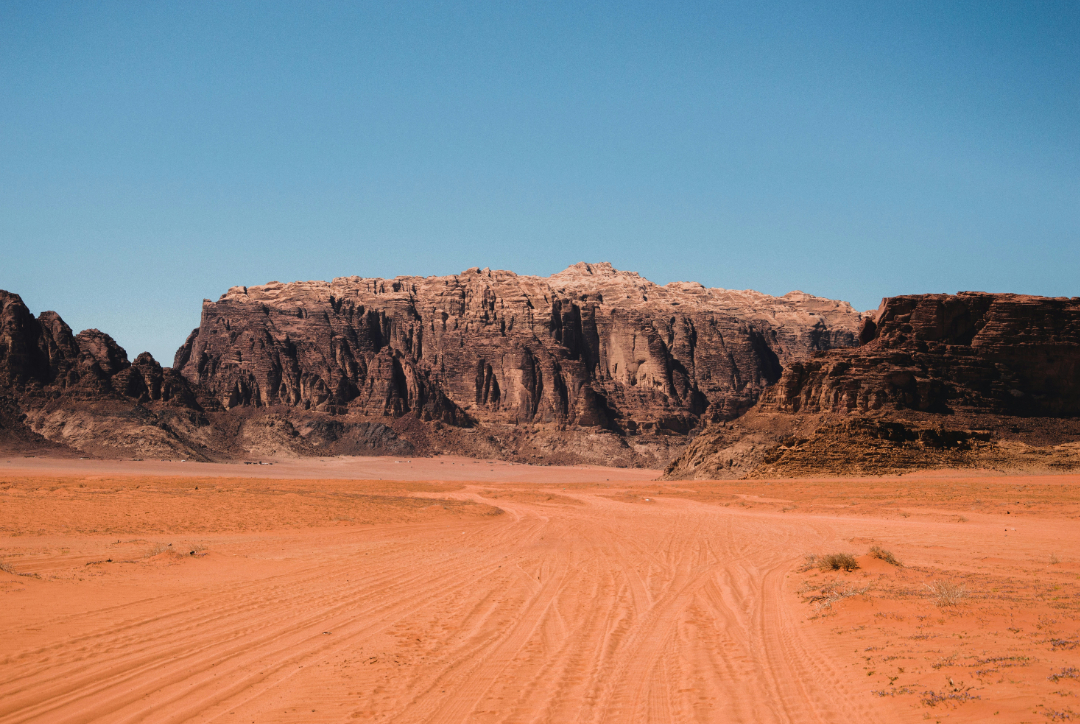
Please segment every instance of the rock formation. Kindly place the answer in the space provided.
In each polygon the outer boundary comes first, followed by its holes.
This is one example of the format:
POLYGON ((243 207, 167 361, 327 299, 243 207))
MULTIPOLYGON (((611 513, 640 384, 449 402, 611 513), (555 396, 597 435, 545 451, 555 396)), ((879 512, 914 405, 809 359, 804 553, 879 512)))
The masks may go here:
POLYGON ((789 412, 807 411, 847 413, 905 409, 944 413, 954 410, 980 411, 1002 414, 1065 417, 1080 415, 1080 298, 1046 298, 1020 295, 965 292, 957 295, 914 295, 884 299, 876 319, 862 332, 865 342, 859 349, 821 352, 788 366, 779 383, 769 393, 761 408, 789 412))
POLYGON ((0 290, 0 397, 5 398, 1 440, 7 447, 30 448, 43 437, 53 443, 96 454, 120 453, 201 458, 205 456, 172 427, 196 427, 207 422, 195 391, 183 377, 161 366, 147 353, 141 354, 132 365, 126 353, 110 336, 93 328, 75 335, 55 312, 44 312, 35 319, 17 295, 0 290))
POLYGON ((216 302, 204 301, 201 323, 177 353, 173 368, 163 368, 145 352, 130 363, 125 352, 106 334, 90 329, 75 336, 54 312, 34 318, 16 296, 4 293, 0 318, 0 388, 9 403, 0 430, 17 428, 97 454, 124 454, 201 459, 270 455, 455 452, 533 462, 662 466, 702 421, 732 419, 751 406, 790 362, 812 351, 855 344, 862 317, 847 304, 795 292, 779 297, 679 283, 660 286, 606 264, 578 264, 547 279, 476 268, 450 277, 357 278, 232 288, 216 302))
POLYGON ((985 465, 1008 469, 1028 461, 1052 470, 1075 465, 1076 455, 1070 445, 1080 438, 1080 312, 1080 299, 966 292, 955 295, 913 295, 884 299, 875 318, 865 320, 858 348, 821 351, 787 365, 778 383, 767 390, 757 407, 735 425, 704 431, 667 470, 669 477, 788 474, 883 473, 929 466, 985 465), (752 438, 757 444, 751 455, 746 448, 752 438))
POLYGON ((622 433, 666 431, 685 433, 703 419, 731 419, 753 405, 767 385, 779 379, 783 366, 811 351, 855 344, 861 316, 847 304, 795 292, 781 297, 706 288, 694 283, 654 284, 636 274, 583 263, 547 278, 474 268, 450 277, 339 278, 329 282, 303 282, 232 288, 216 302, 204 301, 201 323, 177 353, 174 366, 189 382, 206 390, 226 408, 282 406, 343 414, 394 416, 409 414, 458 426, 477 423, 541 424, 610 429, 622 433))

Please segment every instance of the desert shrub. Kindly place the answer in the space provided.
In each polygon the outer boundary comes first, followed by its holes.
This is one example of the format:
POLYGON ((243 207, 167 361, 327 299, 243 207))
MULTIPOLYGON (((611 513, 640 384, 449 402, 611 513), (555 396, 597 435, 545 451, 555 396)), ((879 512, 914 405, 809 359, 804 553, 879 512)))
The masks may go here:
POLYGON ((803 563, 798 570, 800 572, 805 572, 817 567, 817 560, 818 556, 816 554, 808 553, 804 555, 804 559, 803 563))
POLYGON ((930 596, 937 606, 941 607, 957 605, 961 600, 967 596, 966 588, 961 584, 956 584, 950 581, 942 580, 938 580, 926 585, 930 596))
POLYGON ((818 568, 823 571, 827 571, 831 570, 836 571, 841 570, 850 571, 858 569, 859 566, 853 555, 846 553, 834 553, 821 556, 816 559, 818 568))
POLYGON ((878 546, 872 546, 869 552, 872 557, 898 567, 903 567, 903 564, 889 551, 885 550, 878 546))
POLYGON ((830 609, 832 604, 847 598, 867 594, 870 589, 870 586, 856 586, 850 583, 837 580, 832 580, 819 587, 806 584, 800 592, 808 603, 813 603, 818 610, 830 609))

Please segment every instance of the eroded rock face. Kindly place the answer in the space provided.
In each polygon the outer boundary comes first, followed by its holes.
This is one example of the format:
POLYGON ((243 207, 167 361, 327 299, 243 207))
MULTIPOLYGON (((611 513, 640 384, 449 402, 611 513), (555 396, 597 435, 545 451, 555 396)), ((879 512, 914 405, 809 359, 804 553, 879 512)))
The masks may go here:
POLYGON ((956 295, 915 295, 884 299, 877 315, 860 330, 862 347, 819 352, 788 365, 778 383, 767 390, 756 407, 730 426, 715 425, 702 432, 665 471, 669 479, 867 474, 887 474, 942 467, 981 467, 1006 471, 1063 472, 1080 466, 1080 298, 1047 298, 1007 294, 963 293, 956 295))
POLYGON ((821 352, 787 366, 778 384, 763 398, 761 409, 785 412, 860 414, 906 409, 929 412, 970 411, 1012 415, 1066 417, 1080 415, 1080 298, 1050 298, 1020 295, 965 292, 957 295, 913 295, 884 299, 876 318, 863 333, 866 343, 859 348, 821 352))
POLYGON ((610 264, 580 264, 547 278, 474 268, 450 277, 339 278, 329 282, 303 282, 232 288, 216 302, 204 301, 201 323, 177 353, 174 366, 189 382, 206 390, 226 408, 284 406, 337 413, 395 417, 408 414, 457 425, 480 423, 550 424, 610 429, 625 433, 662 430, 686 432, 703 419, 731 419, 753 405, 767 385, 778 380, 785 365, 812 351, 854 345, 863 318, 847 304, 795 292, 779 298, 753 292, 707 289, 696 283, 675 283, 660 287, 634 273, 617 271, 610 264))
POLYGON ((185 379, 169 369, 164 369, 147 353, 141 354, 132 365, 125 351, 109 335, 93 328, 75 335, 55 312, 44 312, 35 319, 17 295, 0 291, 0 421, 0 446, 26 448, 49 442, 89 452, 120 452, 161 456, 206 457, 191 445, 190 435, 180 435, 177 429, 207 424, 195 391, 185 379))

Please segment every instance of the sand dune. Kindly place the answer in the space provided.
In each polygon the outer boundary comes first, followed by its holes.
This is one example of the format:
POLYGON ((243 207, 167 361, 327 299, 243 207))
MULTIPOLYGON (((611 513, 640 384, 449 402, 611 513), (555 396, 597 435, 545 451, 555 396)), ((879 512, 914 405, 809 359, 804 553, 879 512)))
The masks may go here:
POLYGON ((1036 721, 1080 711, 1078 632, 1080 561, 1076 520, 1080 479, 1062 476, 1033 479, 925 477, 886 481, 667 483, 597 481, 596 470, 557 474, 555 483, 418 482, 99 475, 50 476, 8 468, 0 486, 0 594, 6 615, 0 666, 0 722, 464 722, 747 722, 1036 721), (851 573, 805 569, 804 553, 855 552, 863 567, 851 573), (965 595, 956 606, 937 607, 924 584, 938 579, 963 584, 965 595), (864 555, 872 544, 886 547, 906 563, 902 569, 864 555), (911 504, 899 506, 878 493, 908 485, 911 504))

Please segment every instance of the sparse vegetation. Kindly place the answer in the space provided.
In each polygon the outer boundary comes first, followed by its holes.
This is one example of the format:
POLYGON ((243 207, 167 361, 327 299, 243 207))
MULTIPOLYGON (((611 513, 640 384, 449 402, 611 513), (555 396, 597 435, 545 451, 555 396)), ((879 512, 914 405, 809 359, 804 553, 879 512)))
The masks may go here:
POLYGON ((848 553, 834 553, 815 558, 818 568, 823 571, 840 571, 838 570, 850 571, 857 570, 859 566, 854 556, 848 553))
POLYGON ((903 567, 903 564, 889 551, 875 545, 870 548, 869 552, 872 557, 898 567, 903 567))
POLYGON ((922 699, 922 704, 933 707, 943 702, 962 703, 969 701, 981 699, 978 695, 971 695, 968 689, 961 690, 956 687, 951 691, 947 690, 941 692, 937 692, 930 690, 923 692, 922 699))
POLYGON ((10 565, 0 561, 0 571, 13 575, 34 578, 40 578, 40 575, 36 573, 24 573, 14 570, 10 565))
POLYGON ((1074 667, 1067 667, 1069 668, 1064 668, 1059 672, 1048 677, 1049 681, 1056 683, 1062 679, 1080 679, 1080 670, 1074 667))
POLYGON ((831 608, 832 604, 844 599, 865 594, 869 591, 870 586, 856 586, 850 583, 834 580, 826 583, 819 587, 808 584, 800 592, 808 602, 814 604, 818 610, 831 608))
POLYGON ((1059 558, 1056 554, 1052 553, 1051 555, 1050 553, 1049 561, 1051 565, 1056 565, 1060 563, 1060 559, 1059 558))
POLYGON ((950 581, 944 580, 937 580, 925 585, 934 603, 939 607, 954 606, 967 596, 967 592, 964 584, 956 584, 950 581))

